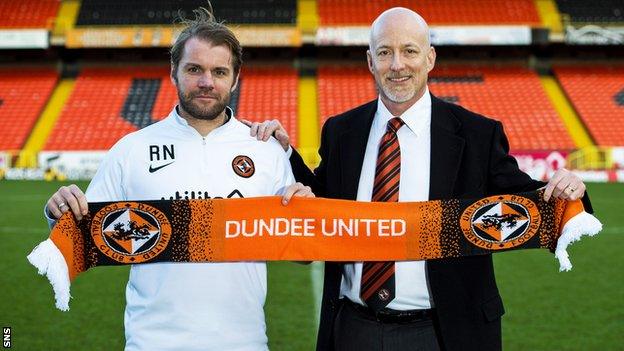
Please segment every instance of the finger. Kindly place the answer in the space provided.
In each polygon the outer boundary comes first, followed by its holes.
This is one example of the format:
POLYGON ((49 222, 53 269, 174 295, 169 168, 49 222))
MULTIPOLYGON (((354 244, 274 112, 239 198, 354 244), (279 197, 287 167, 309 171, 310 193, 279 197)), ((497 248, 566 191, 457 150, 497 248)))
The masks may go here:
POLYGON ((54 219, 58 219, 62 216, 63 212, 59 210, 58 203, 61 199, 57 200, 55 197, 56 193, 48 200, 47 204, 47 208, 50 215, 51 214, 54 219))
POLYGON ((549 181, 546 187, 544 194, 544 199, 545 201, 549 201, 554 192, 556 187, 561 180, 563 176, 561 170, 558 170, 549 181))
POLYGON ((556 198, 567 200, 573 200, 575 199, 574 195, 581 186, 582 183, 576 176, 569 172, 567 173, 558 184, 553 194, 556 198), (557 192, 560 190, 558 194, 557 192))
POLYGON ((77 185, 73 184, 69 186, 69 188, 72 193, 76 198, 78 202, 80 210, 81 215, 86 215, 88 212, 88 203, 85 195, 82 191, 77 185))
POLYGON ((287 205, 290 201, 295 193, 303 186, 301 183, 295 183, 287 188, 282 198, 282 203, 283 205, 287 205))
POLYGON ((570 200, 570 196, 573 191, 571 187, 569 186, 567 186, 563 188, 563 190, 557 195, 553 195, 555 198, 565 200, 570 200))
POLYGON ((284 143, 289 144, 289 136, 284 130, 280 129, 281 130, 276 130, 274 134, 275 138, 281 143, 284 143))
POLYGON ((257 135, 257 140, 263 140, 264 138, 264 134, 267 127, 267 126, 266 122, 262 122, 264 123, 260 123, 258 128, 257 135))
POLYGON ((250 135, 253 137, 257 136, 258 129, 259 127, 259 123, 255 122, 251 124, 250 129, 250 135))
MULTIPOLYGON (((76 218, 77 220, 81 220, 82 216, 78 202, 77 198, 74 195, 69 189, 69 187, 63 187, 60 189, 60 193, 63 198, 63 199, 66 204, 70 209, 76 218)), ((63 210, 62 207, 61 210, 63 210)))
POLYGON ((249 121, 244 119, 240 119, 238 120, 247 126, 250 127, 252 126, 252 122, 249 121))
POLYGON ((553 195, 551 195, 555 198, 567 200, 570 190, 568 186, 569 183, 564 179, 563 179, 558 182, 558 183, 553 191, 553 195))
POLYGON ((308 186, 304 186, 302 187, 297 189, 295 193, 293 195, 297 197, 314 197, 314 195, 312 192, 311 188, 308 186))
POLYGON ((61 189, 54 194, 53 198, 54 204, 53 206, 60 212, 61 216, 66 212, 71 210, 65 199, 61 193, 61 189))
POLYGON ((569 195, 569 200, 573 201, 579 199, 584 196, 585 190, 585 185, 581 182, 575 182, 570 186, 573 190, 574 189, 569 195))
POLYGON ((583 198, 585 196, 586 188, 585 184, 583 183, 582 182, 577 190, 576 189, 575 196, 575 200, 583 198))
POLYGON ((269 123, 269 124, 266 129, 263 137, 263 141, 268 141, 271 136, 274 136, 277 131, 279 131, 281 126, 278 121, 274 120, 269 123))
POLYGON ((575 197, 577 191, 584 185, 579 177, 573 173, 565 169, 560 169, 563 175, 562 179, 558 185, 560 185, 562 189, 562 194, 558 197, 567 200, 575 200, 574 195, 575 197))
POLYGON ((290 144, 288 135, 285 131, 279 130, 278 129, 275 133, 275 136, 278 141, 285 151, 287 151, 290 144))
POLYGON ((269 122, 270 123, 266 123, 265 128, 262 135, 262 141, 268 141, 271 136, 274 132, 275 131, 275 127, 273 123, 269 122))
POLYGON ((580 189, 577 189, 575 190, 569 194, 568 198, 569 199, 567 200, 574 201, 582 197, 582 195, 579 190, 580 189))

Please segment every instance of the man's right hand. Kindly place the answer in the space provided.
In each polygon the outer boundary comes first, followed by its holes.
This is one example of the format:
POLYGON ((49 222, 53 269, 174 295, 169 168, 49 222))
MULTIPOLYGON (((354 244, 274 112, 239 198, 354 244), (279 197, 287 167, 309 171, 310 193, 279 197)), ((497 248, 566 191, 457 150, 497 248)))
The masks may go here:
POLYGON ((245 120, 240 121, 250 127, 250 135, 257 138, 257 140, 267 141, 270 136, 274 136, 283 147, 284 151, 288 151, 290 144, 290 140, 289 136, 284 128, 278 120, 269 120, 262 122, 252 122, 245 120))
POLYGON ((48 214, 52 215, 54 219, 59 219, 62 215, 64 213, 71 210, 77 220, 82 219, 82 216, 87 214, 88 210, 88 206, 86 197, 82 191, 74 184, 70 184, 72 185, 60 187, 58 191, 51 196, 46 205, 48 214))

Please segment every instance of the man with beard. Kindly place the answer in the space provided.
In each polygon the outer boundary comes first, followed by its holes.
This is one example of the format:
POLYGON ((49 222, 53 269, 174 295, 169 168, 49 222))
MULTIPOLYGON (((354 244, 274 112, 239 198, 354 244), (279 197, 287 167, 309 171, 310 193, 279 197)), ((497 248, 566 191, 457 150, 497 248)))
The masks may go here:
MULTIPOLYGON (((222 24, 214 21, 210 10, 196 10, 196 19, 188 22, 171 49, 171 78, 178 91, 179 103, 165 119, 126 136, 115 144, 105 158, 84 195, 76 185, 60 188, 47 202, 47 215, 52 223, 68 210, 79 219, 88 212, 87 202, 134 200, 249 197, 283 194, 286 202, 292 196, 313 196, 308 188, 294 182, 290 165, 278 142, 262 143, 249 135, 249 128, 236 119, 228 105, 232 91, 236 88, 241 66, 242 49, 234 34, 222 24)), ((262 262, 234 262, 230 263, 155 263, 132 266, 126 290, 125 326, 126 350, 217 350, 256 351, 268 349, 263 306, 267 294, 266 264, 262 262)))
MULTIPOLYGON (((374 77, 379 93, 378 99, 327 120, 323 127, 320 149, 321 163, 313 173, 306 167, 298 153, 293 151, 290 159, 296 179, 311 186, 316 196, 364 201, 419 201, 458 198, 476 198, 490 195, 534 190, 544 185, 519 170, 516 162, 508 153, 508 143, 500 122, 486 118, 454 104, 447 103, 430 94, 427 85, 428 73, 434 68, 436 53, 429 40, 429 29, 423 18, 409 9, 393 8, 383 13, 373 22, 367 56, 369 70, 374 77)), ((326 263, 324 286, 317 350, 481 350, 501 350, 501 319, 504 309, 495 281, 491 255, 429 261, 326 263)), ((574 200, 583 196, 586 188, 580 179, 567 170, 559 170, 546 186, 545 201, 552 197, 574 200)), ((274 133, 286 151, 290 152, 288 136, 277 120, 251 125, 251 134, 265 141, 274 133)))

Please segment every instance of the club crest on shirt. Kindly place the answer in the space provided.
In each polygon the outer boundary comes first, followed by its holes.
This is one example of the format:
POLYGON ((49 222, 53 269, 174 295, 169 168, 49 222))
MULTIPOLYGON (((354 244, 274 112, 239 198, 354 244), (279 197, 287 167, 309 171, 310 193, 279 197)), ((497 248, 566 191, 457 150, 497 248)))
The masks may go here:
POLYGON ((125 263, 139 263, 148 261, 161 253, 167 246, 171 237, 171 225, 167 217, 159 210, 143 203, 129 202, 125 203, 114 203, 103 208, 94 215, 91 230, 96 247, 105 255, 118 262, 125 263))
POLYGON ((460 225, 463 233, 467 240, 476 246, 491 250, 500 250, 512 248, 523 244, 535 235, 540 226, 541 218, 536 204, 528 198, 514 195, 502 195, 481 199, 466 208, 460 218, 460 225))
POLYGON ((232 162, 232 167, 235 173, 241 177, 248 178, 252 176, 255 172, 255 167, 252 159, 247 156, 239 155, 234 158, 232 162))

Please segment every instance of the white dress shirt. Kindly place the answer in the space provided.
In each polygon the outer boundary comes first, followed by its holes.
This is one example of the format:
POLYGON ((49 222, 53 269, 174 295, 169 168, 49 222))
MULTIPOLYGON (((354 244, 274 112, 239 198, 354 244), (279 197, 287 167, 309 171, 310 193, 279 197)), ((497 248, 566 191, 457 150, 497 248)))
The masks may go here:
MULTIPOLYGON (((397 131, 401 154, 401 168, 399 196, 399 201, 427 201, 429 197, 430 173, 430 153, 431 98, 427 88, 422 97, 400 117, 406 123, 397 131)), ((426 309, 433 307, 426 279, 425 261, 404 261, 395 263, 395 276, 396 292, 395 297, 386 307, 397 310, 426 309)), ((371 128, 359 181, 357 201, 371 201, 379 144, 386 130, 388 121, 394 117, 379 98, 378 105, 371 128)), ((345 297, 354 302, 364 305, 360 297, 360 287, 362 268, 362 262, 345 264, 341 286, 341 297, 345 297)))

